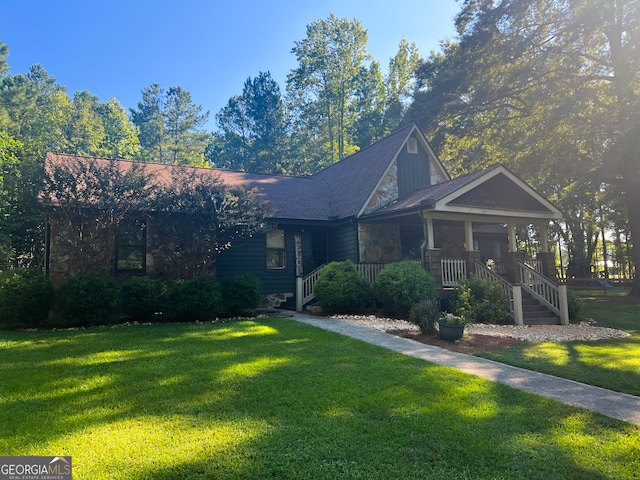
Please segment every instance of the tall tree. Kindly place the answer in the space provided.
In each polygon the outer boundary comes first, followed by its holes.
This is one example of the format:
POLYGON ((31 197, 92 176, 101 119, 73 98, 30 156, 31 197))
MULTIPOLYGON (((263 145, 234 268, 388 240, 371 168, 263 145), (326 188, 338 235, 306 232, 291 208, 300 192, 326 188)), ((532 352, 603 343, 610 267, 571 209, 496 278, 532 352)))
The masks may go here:
POLYGON ((341 19, 332 14, 327 20, 318 20, 307 26, 305 39, 296 42, 292 51, 296 56, 299 65, 287 77, 287 93, 298 110, 297 117, 299 130, 311 130, 316 133, 310 139, 315 139, 321 157, 313 159, 320 166, 336 162, 355 151, 350 134, 355 118, 352 107, 358 86, 357 80, 363 68, 372 57, 366 52, 367 32, 357 20, 341 19))
POLYGON ((9 52, 8 46, 0 40, 0 78, 4 76, 9 70, 9 66, 6 57, 8 56, 9 52))
MULTIPOLYGON (((590 192, 597 192, 602 181, 614 182, 625 195, 632 237, 640 236, 640 177, 639 172, 640 104, 638 97, 640 78, 640 8, 635 0, 557 0, 553 2, 516 0, 466 0, 457 19, 459 42, 445 45, 444 55, 433 55, 421 68, 422 90, 416 97, 411 113, 442 147, 445 157, 457 152, 455 167, 461 170, 497 161, 507 163, 562 205, 572 203, 571 192, 584 191, 581 201, 585 210, 590 210, 590 192), (588 182, 592 187, 582 188, 588 182)), ((640 242, 634 241, 635 263, 640 265, 640 242)), ((640 278, 633 291, 640 293, 640 278)), ((572 235, 590 235, 586 231, 572 235)))
POLYGON ((70 107, 70 117, 66 128, 67 140, 67 153, 88 156, 97 155, 100 150, 100 146, 105 136, 104 126, 101 119, 99 111, 99 98, 87 91, 79 91, 74 94, 73 101, 70 107))
POLYGON ((104 131, 104 136, 100 144, 100 148, 103 156, 108 156, 112 158, 132 159, 136 157, 139 151, 139 142, 137 129, 131 122, 128 117, 125 109, 119 101, 114 97, 98 107, 104 131))
POLYGON ((165 130, 164 107, 165 91, 156 83, 144 88, 142 92, 142 98, 137 105, 137 109, 130 109, 132 123, 139 129, 139 139, 142 156, 145 160, 155 160, 159 162, 164 161, 165 153, 164 148, 166 135, 165 130))
POLYGON ((166 130, 169 142, 168 147, 170 162, 176 164, 202 165, 204 158, 204 152, 208 139, 207 134, 201 129, 208 117, 209 111, 203 112, 203 107, 193 103, 190 93, 180 87, 170 87, 166 94, 165 109, 164 113, 166 130))
POLYGON ((416 71, 419 65, 420 58, 417 46, 415 42, 410 44, 406 39, 402 39, 399 45, 397 54, 390 59, 388 73, 385 80, 386 94, 385 117, 385 133, 388 133, 400 125, 408 107, 416 86, 416 71))
POLYGON ((20 157, 22 154, 22 144, 14 139, 8 133, 0 131, 0 271, 12 265, 15 258, 15 246, 12 238, 15 231, 15 207, 17 203, 17 187, 20 180, 20 157))
POLYGON ((369 68, 363 67, 358 78, 358 84, 355 95, 355 99, 353 109, 357 114, 357 118, 353 126, 352 137, 355 144, 361 147, 367 146, 383 137, 386 129, 385 123, 387 98, 385 90, 384 79, 378 61, 373 61, 369 68))
POLYGON ((33 65, 26 75, 5 76, 0 85, 0 129, 4 130, 23 143, 26 155, 31 158, 42 157, 48 151, 63 151, 66 145, 64 128, 68 120, 70 102, 63 87, 40 65, 33 65))
POLYGON ((219 151, 211 163, 229 168, 260 173, 289 173, 287 158, 289 119, 279 87, 268 72, 261 72, 255 79, 248 78, 245 82, 242 94, 231 98, 227 104, 216 116, 216 121, 220 130, 219 151))
POLYGON ((210 137, 202 128, 208 117, 209 112, 204 112, 202 107, 193 103, 190 93, 180 87, 171 87, 166 91, 157 84, 153 84, 142 91, 142 99, 138 102, 137 109, 131 109, 131 121, 139 128, 139 136, 142 159, 164 163, 199 165, 204 164, 204 152, 210 137))

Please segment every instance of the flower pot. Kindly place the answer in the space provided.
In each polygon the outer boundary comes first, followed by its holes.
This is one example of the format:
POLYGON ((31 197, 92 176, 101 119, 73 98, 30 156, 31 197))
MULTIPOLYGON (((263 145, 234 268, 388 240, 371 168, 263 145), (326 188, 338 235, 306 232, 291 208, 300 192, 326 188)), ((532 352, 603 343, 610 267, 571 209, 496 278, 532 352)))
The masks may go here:
POLYGON ((464 329, 465 324, 451 324, 439 321, 438 323, 439 327, 439 335, 441 339, 448 341, 454 341, 458 340, 463 337, 464 329))

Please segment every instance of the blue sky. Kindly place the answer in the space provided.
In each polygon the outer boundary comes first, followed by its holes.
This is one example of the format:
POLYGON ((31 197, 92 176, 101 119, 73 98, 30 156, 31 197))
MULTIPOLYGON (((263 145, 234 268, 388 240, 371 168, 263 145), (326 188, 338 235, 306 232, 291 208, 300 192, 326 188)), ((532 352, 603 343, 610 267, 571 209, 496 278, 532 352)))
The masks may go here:
POLYGON ((297 64, 291 51, 295 42, 305 38, 307 25, 318 19, 327 19, 330 14, 359 20, 368 32, 368 52, 387 69, 389 59, 396 53, 401 39, 416 43, 421 56, 427 56, 431 50, 439 50, 440 40, 455 37, 453 18, 461 6, 456 0, 336 0, 311 2, 303 0, 242 1, 194 0, 169 1, 161 0, 4 0, 0 9, 0 39, 9 46, 10 74, 26 73, 31 65, 40 63, 71 95, 77 90, 88 90, 104 101, 114 96, 128 109, 137 105, 144 87, 156 82, 166 89, 178 85, 190 92, 195 103, 210 111, 209 130, 214 129, 213 117, 233 95, 241 94, 245 79, 269 70, 284 94, 286 76, 297 64))

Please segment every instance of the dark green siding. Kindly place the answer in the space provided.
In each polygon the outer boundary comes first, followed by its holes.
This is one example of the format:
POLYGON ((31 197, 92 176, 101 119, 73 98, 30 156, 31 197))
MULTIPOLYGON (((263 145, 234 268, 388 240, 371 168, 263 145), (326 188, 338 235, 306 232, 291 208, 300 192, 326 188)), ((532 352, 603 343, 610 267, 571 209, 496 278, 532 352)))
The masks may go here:
POLYGON ((284 227, 285 233, 286 262, 287 268, 283 270, 266 270, 266 239, 264 234, 259 234, 251 238, 238 240, 232 248, 218 255, 216 265, 216 276, 221 279, 237 273, 250 273, 256 275, 261 281, 264 294, 281 293, 295 293, 295 258, 294 233, 301 230, 284 227))
POLYGON ((419 189, 430 185, 430 177, 429 158, 427 153, 423 148, 418 140, 418 154, 408 154, 406 144, 397 157, 397 169, 399 196, 402 197, 419 189))
POLYGON ((358 259, 357 227, 350 223, 345 225, 337 226, 332 230, 330 238, 330 261, 340 261, 351 260, 357 263, 358 259))
POLYGON ((356 227, 351 223, 331 228, 291 226, 280 226, 285 230, 286 252, 286 260, 287 268, 283 270, 266 270, 266 241, 265 234, 259 234, 251 238, 238 240, 232 248, 219 254, 216 263, 216 274, 218 278, 223 279, 237 273, 250 273, 256 275, 263 284, 263 294, 282 293, 294 293, 296 281, 295 256, 295 233, 301 233, 304 274, 308 273, 321 262, 352 260, 356 262, 358 258, 356 227), (328 252, 325 258, 313 258, 322 256, 318 252, 314 252, 325 237, 328 252))

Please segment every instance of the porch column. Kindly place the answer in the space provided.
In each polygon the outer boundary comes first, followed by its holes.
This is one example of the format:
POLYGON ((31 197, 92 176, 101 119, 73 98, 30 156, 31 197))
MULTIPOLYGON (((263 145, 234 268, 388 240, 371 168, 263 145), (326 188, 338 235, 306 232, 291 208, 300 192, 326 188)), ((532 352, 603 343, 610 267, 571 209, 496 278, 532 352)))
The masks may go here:
POLYGON ((555 252, 550 251, 548 239, 548 224, 543 224, 540 226, 541 242, 542 251, 537 254, 536 258, 541 261, 542 269, 542 274, 548 278, 555 281, 558 277, 558 272, 555 263, 555 252))
POLYGON ((439 289, 443 288, 442 281, 442 254, 441 249, 432 248, 430 249, 425 249, 423 261, 425 270, 430 273, 439 289))
POLYGON ((516 278, 517 266, 518 261, 525 261, 525 251, 518 251, 515 231, 516 225, 513 223, 508 223, 508 251, 505 257, 504 269, 505 268, 504 276, 507 281, 511 283, 519 283, 516 278))
POLYGON ((508 251, 511 252, 516 252, 517 250, 517 244, 515 230, 515 224, 509 222, 508 227, 508 251))
POLYGON ((465 251, 470 252, 474 250, 473 224, 473 222, 471 221, 465 221, 465 242, 466 246, 465 251))
POLYGON ((474 249, 473 225, 473 221, 465 221, 465 243, 466 245, 465 252, 463 252, 463 257, 466 261, 467 276, 475 272, 475 261, 480 261, 480 252, 475 250, 474 249))
POLYGON ((541 242, 542 252, 548 252, 550 251, 549 247, 548 236, 548 225, 543 223, 540 227, 541 242))
POLYGON ((426 242, 426 250, 432 250, 435 248, 434 237, 433 218, 423 218, 424 224, 424 231, 426 242))

